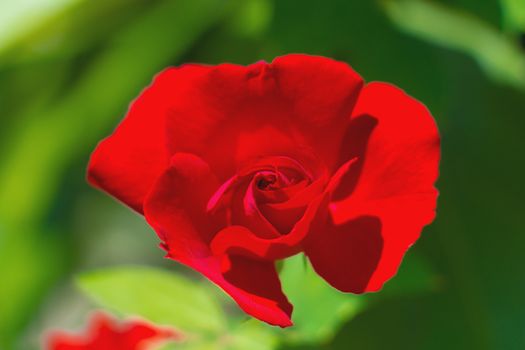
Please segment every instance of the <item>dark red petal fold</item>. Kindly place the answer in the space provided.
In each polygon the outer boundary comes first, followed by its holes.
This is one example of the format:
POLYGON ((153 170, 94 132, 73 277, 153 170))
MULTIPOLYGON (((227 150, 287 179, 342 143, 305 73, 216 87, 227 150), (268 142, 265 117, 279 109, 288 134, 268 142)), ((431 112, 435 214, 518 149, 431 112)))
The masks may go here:
MULTIPOLYGON (((352 119, 365 116, 375 119, 377 123, 370 134, 355 187, 345 199, 341 192, 347 192, 348 188, 343 175, 341 184, 334 190, 333 197, 338 199, 330 204, 333 225, 328 225, 322 243, 316 238, 318 244, 312 243, 307 252, 316 271, 335 287, 342 290, 356 289, 344 279, 353 279, 351 271, 347 274, 344 267, 338 268, 334 261, 340 261, 345 254, 349 255, 355 248, 349 246, 354 237, 360 237, 356 246, 361 246, 364 251, 371 251, 374 257, 381 242, 376 237, 379 226, 382 244, 381 255, 367 285, 360 291, 378 291, 385 282, 395 274, 407 249, 419 238, 422 228, 434 219, 438 193, 434 186, 438 175, 439 151, 439 134, 434 120, 425 106, 394 86, 384 83, 369 83, 362 91, 352 116, 352 119), (349 245, 348 254, 337 248, 349 245)), ((367 267, 371 265, 367 254, 354 263, 367 267)), ((357 256, 347 258, 353 261, 357 256)))
POLYGON ((362 216, 336 226, 329 217, 320 222, 308 237, 305 246, 305 253, 309 258, 315 271, 334 287, 344 292, 361 293, 365 291, 372 275, 376 269, 382 253, 383 241, 381 234, 381 221, 375 217, 362 216))
POLYGON ((169 257, 186 265, 200 272, 227 292, 239 305, 244 311, 265 322, 283 327, 291 325, 290 316, 292 308, 282 290, 273 262, 263 262, 243 257, 224 254, 214 256, 208 246, 209 240, 225 223, 223 217, 215 216, 206 212, 206 204, 219 185, 205 162, 195 155, 178 153, 173 158, 169 167, 158 179, 145 201, 144 209, 146 218, 164 242, 169 257))
POLYGON ((92 155, 88 168, 88 181, 93 185, 105 191, 128 205, 137 211, 142 212, 143 200, 155 180, 162 172, 167 165, 171 156, 168 151, 165 126, 167 113, 172 100, 178 98, 181 82, 187 81, 207 70, 207 67, 195 65, 186 65, 179 68, 171 68, 161 72, 131 105, 126 117, 111 135, 99 143, 92 155))

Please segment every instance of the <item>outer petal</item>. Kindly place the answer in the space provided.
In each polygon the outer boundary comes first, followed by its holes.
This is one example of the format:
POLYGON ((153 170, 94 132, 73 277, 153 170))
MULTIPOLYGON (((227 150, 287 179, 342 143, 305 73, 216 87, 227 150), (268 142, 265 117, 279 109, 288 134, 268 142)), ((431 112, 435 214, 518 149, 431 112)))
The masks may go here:
POLYGON ((223 64, 213 67, 208 74, 194 80, 183 89, 177 99, 173 101, 167 121, 168 144, 172 152, 187 152, 195 154, 204 159, 223 181, 235 174, 239 164, 252 159, 256 156, 275 155, 288 155, 293 148, 293 139, 289 136, 290 125, 286 118, 286 109, 275 97, 275 84, 273 76, 268 69, 268 64, 260 62, 246 67, 232 64, 223 64))
POLYGON ((278 81, 279 94, 292 103, 294 112, 293 116, 298 123, 306 125, 312 131, 322 129, 328 126, 332 127, 336 124, 340 125, 346 119, 353 108, 363 84, 363 80, 348 64, 324 57, 300 54, 291 54, 276 58, 270 65, 278 81))
POLYGON ((136 210, 142 213, 142 205, 144 197, 157 177, 168 164, 170 157, 167 147, 165 124, 165 119, 169 109, 170 101, 177 97, 180 89, 186 83, 210 68, 196 65, 186 65, 179 68, 167 69, 158 75, 149 87, 144 90, 141 94, 132 104, 126 116, 113 133, 99 144, 93 153, 88 168, 88 179, 91 184, 107 192, 136 210))
POLYGON ((168 120, 169 145, 173 153, 178 151, 194 153, 206 160, 223 181, 232 176, 239 165, 256 157, 277 155, 290 157, 304 163, 309 162, 312 155, 323 163, 333 163, 337 157, 344 128, 362 85, 362 79, 348 65, 327 58, 304 55, 287 55, 276 59, 270 64, 260 62, 246 67, 228 64, 217 65, 207 74, 189 84, 173 102, 168 120))
POLYGON ((268 323, 285 327, 291 325, 290 316, 292 307, 281 290, 280 282, 273 263, 257 261, 245 257, 223 254, 219 256, 213 256, 208 246, 209 239, 224 225, 224 218, 211 216, 206 213, 206 203, 219 186, 206 163, 195 155, 178 153, 174 156, 168 169, 161 175, 146 199, 144 208, 146 218, 164 242, 169 257, 186 265, 203 274, 227 292, 239 305, 246 312, 268 323))
POLYGON ((383 242, 381 234, 381 222, 377 217, 361 216, 336 226, 329 218, 325 218, 322 222, 318 222, 315 229, 308 237, 305 246, 305 253, 309 258, 316 272, 336 288, 345 292, 361 293, 365 291, 370 279, 376 268, 381 257, 383 242))
POLYGON ((340 143, 351 112, 363 85, 363 80, 348 64, 324 57, 299 54, 293 54, 276 58, 271 65, 272 69, 277 77, 279 94, 292 105, 292 116, 302 135, 304 135, 308 143, 325 164, 332 167, 337 158, 340 143))
MULTIPOLYGON (((438 193, 434 186, 438 175, 439 149, 439 134, 434 121, 426 107, 394 86, 383 83, 371 83, 363 89, 353 114, 353 118, 374 118, 377 123, 370 135, 357 176, 352 167, 348 171, 350 176, 343 177, 340 185, 334 190, 333 198, 338 200, 331 203, 330 208, 333 220, 328 220, 324 240, 316 239, 306 251, 315 270, 335 287, 344 291, 358 292, 379 290, 385 282, 395 274, 407 249, 417 240, 423 227, 431 222, 435 216, 436 201, 438 193), (367 272, 369 280, 366 284, 359 269, 350 269, 350 263, 363 266, 367 272), (355 185, 349 187, 347 181, 358 181, 355 185), (340 249, 348 244, 348 250, 340 249), (381 246, 380 256, 376 256, 381 246)), ((364 128, 363 132, 369 132, 369 128, 364 128)))

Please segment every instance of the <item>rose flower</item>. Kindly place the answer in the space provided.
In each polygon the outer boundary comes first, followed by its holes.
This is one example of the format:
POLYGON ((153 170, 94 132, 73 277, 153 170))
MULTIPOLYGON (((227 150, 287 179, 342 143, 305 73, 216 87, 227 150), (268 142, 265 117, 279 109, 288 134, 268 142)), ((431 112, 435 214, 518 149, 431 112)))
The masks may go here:
POLYGON ((152 349, 152 346, 167 341, 180 340, 181 335, 173 330, 168 328, 161 328, 141 320, 131 320, 123 323, 119 323, 103 313, 95 313, 91 319, 89 327, 84 334, 76 335, 71 334, 60 331, 55 331, 48 336, 46 341, 47 345, 46 350, 145 350, 152 349))
POLYGON ((247 66, 224 64, 213 66, 190 64, 164 70, 133 103, 127 115, 112 135, 101 142, 93 153, 88 170, 88 181, 140 212, 156 231, 169 258, 195 269, 226 291, 244 311, 263 321, 284 327, 291 325, 292 306, 283 293, 275 265, 276 261, 303 252, 319 275, 339 291, 357 293, 376 291, 396 273, 405 252, 418 238, 423 227, 434 219, 437 194, 434 183, 438 175, 439 135, 435 122, 425 106, 392 85, 379 82, 364 84, 362 78, 347 64, 323 57, 294 54, 277 58, 271 63, 260 62, 247 66))

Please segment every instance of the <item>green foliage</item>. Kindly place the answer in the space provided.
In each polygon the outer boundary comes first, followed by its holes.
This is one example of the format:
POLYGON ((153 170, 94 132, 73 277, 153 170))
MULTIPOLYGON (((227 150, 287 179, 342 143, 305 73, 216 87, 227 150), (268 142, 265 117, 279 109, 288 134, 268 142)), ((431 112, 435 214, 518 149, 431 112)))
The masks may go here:
POLYGON ((242 37, 255 38, 262 34, 267 28, 271 20, 272 2, 268 0, 245 0, 235 10, 228 25, 231 29, 233 33, 242 37))
POLYGON ((439 278, 428 262, 411 250, 409 250, 405 256, 397 275, 386 283, 380 292, 368 295, 369 299, 383 299, 413 295, 418 295, 436 291, 440 286, 439 278))
MULTIPOLYGON (((266 350, 274 349, 277 339, 267 326, 263 326, 255 321, 244 322, 233 319, 227 320, 222 310, 207 289, 200 284, 182 276, 158 269, 138 267, 126 267, 108 268, 82 274, 77 277, 77 286, 99 305, 124 315, 138 315, 157 324, 171 326, 182 331, 186 340, 174 347, 191 350, 220 349, 243 350, 243 349, 266 350)), ((175 345, 167 344, 167 350, 175 345)))
POLYGON ((293 321, 294 325, 287 334, 290 341, 305 343, 323 342, 333 336, 343 322, 355 315, 364 305, 364 299, 350 294, 344 294, 331 287, 314 272, 312 268, 302 255, 297 255, 286 260, 284 267, 280 275, 282 279, 285 292, 294 305, 293 321))
MULTIPOLYGON (((278 344, 278 339, 275 333, 269 326, 261 324, 260 322, 253 320, 249 320, 240 323, 231 331, 229 336, 226 336, 222 342, 222 349, 241 350, 247 349, 260 350, 268 350, 275 349, 278 344)), ((214 345, 219 348, 221 347, 221 339, 214 345)))
POLYGON ((2 285, 0 289, 0 349, 9 349, 11 338, 25 325, 27 314, 33 314, 38 305, 41 294, 45 293, 45 286, 49 280, 54 280, 64 272, 65 261, 62 251, 65 242, 59 242, 59 236, 54 232, 45 232, 47 238, 41 237, 30 231, 23 232, 30 237, 22 235, 8 235, 0 229, 0 276, 2 276, 2 285))
MULTIPOLYGON (((77 278, 77 284, 81 290, 100 306, 117 312, 122 315, 138 315, 158 324, 172 326, 183 331, 187 340, 177 346, 184 349, 239 349, 268 350, 275 349, 281 344, 315 344, 328 342, 337 332, 343 323, 351 319, 366 307, 369 301, 377 302, 376 298, 342 293, 332 288, 316 274, 300 254, 286 260, 280 275, 286 293, 294 305, 293 327, 285 330, 277 330, 256 320, 244 321, 245 317, 225 314, 208 289, 202 285, 180 275, 158 269, 135 266, 107 268, 81 274, 77 278)), ((418 259, 410 258, 409 270, 404 269, 396 283, 390 284, 383 294, 376 296, 382 299, 400 294, 428 292, 432 273, 418 259)), ((224 307, 233 307, 233 301, 226 299, 224 307)), ((168 344, 166 350, 175 346, 168 344)))
POLYGON ((219 333, 225 327, 225 321, 219 307, 204 289, 196 283, 182 276, 155 269, 143 267, 119 267, 81 274, 77 279, 78 286, 88 295, 101 305, 126 315, 139 315, 161 325, 169 325, 190 333, 219 333))
POLYGON ((516 87, 525 91, 525 58, 518 46, 489 25, 481 20, 467 13, 449 8, 433 2, 420 0, 384 0, 383 4, 385 11, 400 29, 425 40, 451 49, 458 50, 472 56, 486 72, 490 76, 496 80, 516 87))
POLYGON ((520 32, 525 32, 525 2, 522 0, 500 0, 501 5, 503 14, 504 24, 507 29, 511 31, 520 32))
POLYGON ((4 1, 0 2, 0 51, 7 46, 14 42, 25 34, 29 33, 37 27, 40 22, 60 11, 65 7, 69 6, 78 0, 23 0, 19 1, 4 1))

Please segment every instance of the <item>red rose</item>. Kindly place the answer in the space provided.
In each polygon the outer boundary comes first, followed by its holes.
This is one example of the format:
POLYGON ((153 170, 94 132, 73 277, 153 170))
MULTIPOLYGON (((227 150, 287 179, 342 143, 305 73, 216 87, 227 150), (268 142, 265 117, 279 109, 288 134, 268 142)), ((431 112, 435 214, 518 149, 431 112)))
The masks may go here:
POLYGON ((361 77, 346 64, 327 58, 295 54, 277 58, 271 63, 259 62, 246 67, 227 63, 216 66, 188 65, 163 71, 132 105, 125 119, 111 136, 101 142, 92 156, 88 173, 89 181, 143 214, 159 236, 169 257, 199 271, 230 294, 245 312, 271 324, 289 327, 292 307, 283 293, 274 262, 304 251, 319 275, 340 291, 358 293, 379 290, 396 272, 406 250, 417 240, 423 227, 434 219, 437 191, 433 185, 438 175, 439 137, 435 123, 425 106, 392 85, 376 82, 364 85, 361 77))
POLYGON ((89 328, 85 334, 81 335, 72 335, 60 331, 51 334, 47 340, 47 350, 142 350, 151 349, 150 345, 163 341, 178 340, 182 337, 172 330, 167 328, 160 328, 140 320, 129 321, 123 324, 119 324, 108 316, 102 313, 93 314, 89 328))

